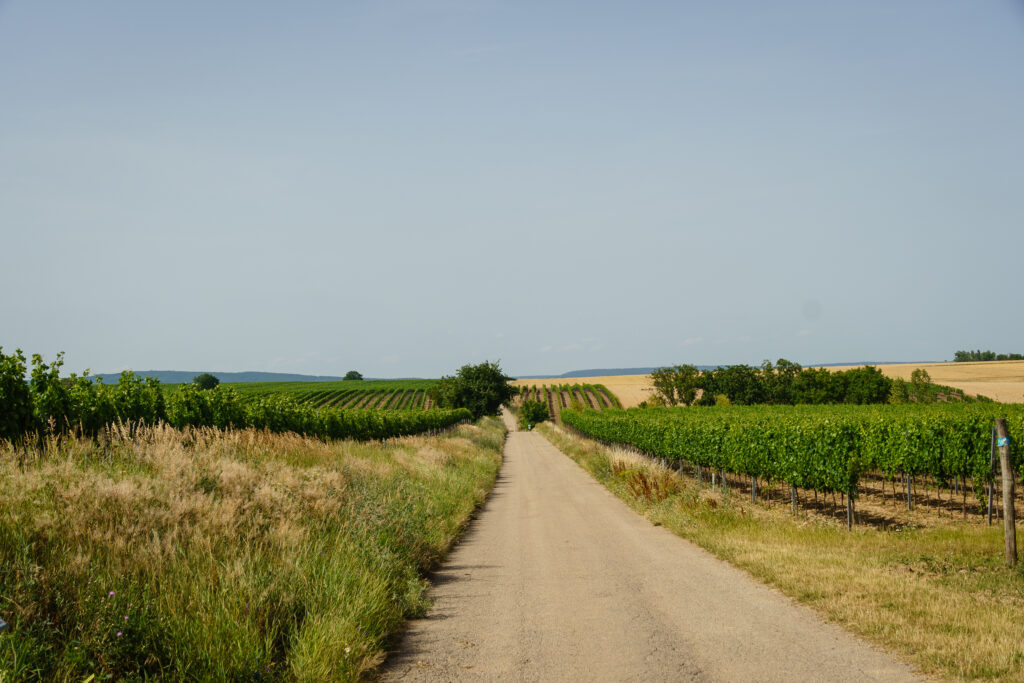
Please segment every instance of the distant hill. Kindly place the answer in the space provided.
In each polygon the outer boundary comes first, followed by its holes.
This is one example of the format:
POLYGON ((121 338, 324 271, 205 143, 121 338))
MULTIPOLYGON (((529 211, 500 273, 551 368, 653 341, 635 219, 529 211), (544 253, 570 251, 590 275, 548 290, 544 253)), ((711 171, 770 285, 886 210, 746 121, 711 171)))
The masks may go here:
MULTIPOLYGON (((232 372, 197 371, 151 370, 147 371, 136 371, 135 374, 141 377, 155 377, 163 384, 191 383, 193 378, 205 372, 209 372, 225 383, 274 382, 294 382, 298 381, 319 382, 342 381, 344 377, 336 376, 315 376, 299 374, 264 372, 232 372)), ((101 378, 104 384, 117 383, 121 373, 104 373, 91 376, 95 378, 101 378)))
POLYGON ((649 374, 658 368, 656 367, 623 368, 607 369, 587 369, 567 372, 558 377, 562 378, 591 377, 607 376, 630 375, 644 375, 649 374))
MULTIPOLYGON (((516 379, 553 379, 610 376, 633 375, 647 375, 662 366, 656 366, 650 367, 599 369, 586 369, 567 372, 560 375, 546 375, 520 376, 516 379)), ((719 366, 697 366, 700 370, 713 369, 719 366)))

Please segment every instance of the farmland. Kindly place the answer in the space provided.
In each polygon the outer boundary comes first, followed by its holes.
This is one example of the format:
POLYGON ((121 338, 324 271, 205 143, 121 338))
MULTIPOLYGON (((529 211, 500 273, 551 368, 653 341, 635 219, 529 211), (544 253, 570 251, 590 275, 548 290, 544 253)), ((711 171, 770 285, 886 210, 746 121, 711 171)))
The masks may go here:
MULTIPOLYGON (((997 401, 1007 403, 1024 403, 1024 361, 999 361, 995 362, 973 362, 882 364, 874 365, 887 377, 909 380, 914 369, 923 368, 928 372, 932 382, 960 389, 971 395, 982 395, 997 401)), ((635 407, 653 395, 654 388, 650 375, 619 375, 612 376, 573 378, 574 382, 603 385, 613 392, 625 408, 635 407)), ((563 381, 558 379, 516 380, 516 386, 539 386, 563 381)), ((827 367, 832 371, 846 370, 863 366, 850 365, 827 367)))
POLYGON ((64 356, 60 354, 49 364, 37 354, 32 357, 31 382, 26 359, 20 349, 9 355, 0 353, 0 438, 16 442, 39 440, 45 435, 101 435, 113 425, 128 425, 131 429, 165 423, 173 427, 253 428, 333 439, 381 439, 443 429, 473 417, 466 408, 424 410, 429 382, 393 382, 364 387, 335 387, 298 383, 255 385, 239 391, 227 385, 204 389, 195 383, 174 385, 167 390, 154 378, 141 378, 130 372, 123 372, 116 385, 94 382, 85 376, 60 377, 64 356))
POLYGON ((838 493, 854 501, 868 482, 891 484, 893 501, 900 499, 897 482, 911 507, 917 489, 932 487, 941 501, 944 489, 950 499, 955 488, 964 517, 969 509, 977 513, 989 482, 997 477, 991 461, 993 427, 997 417, 1007 418, 1012 459, 1021 467, 1021 441, 1024 437, 1024 407, 993 404, 960 404, 934 406, 771 406, 657 409, 604 412, 566 410, 562 415, 563 422, 584 434, 605 442, 627 446, 702 474, 745 478, 743 484, 756 500, 758 486, 770 490, 773 484, 786 483, 794 509, 798 498, 818 497, 818 493, 838 493))
MULTIPOLYGON (((909 364, 885 364, 876 366, 888 377, 909 380, 914 369, 923 368, 928 372, 933 382, 961 389, 969 394, 986 396, 994 400, 1006 403, 1024 403, 1024 361, 994 361, 992 362, 964 362, 909 364)), ((857 366, 836 366, 828 369, 838 371, 857 366)))
POLYGON ((573 408, 599 411, 622 407, 617 397, 602 385, 588 384, 535 384, 520 386, 516 404, 526 400, 539 401, 547 406, 549 416, 560 424, 562 411, 573 408))
POLYGON ((282 395, 288 396, 303 404, 318 408, 326 408, 396 410, 419 410, 432 408, 427 392, 437 384, 437 380, 351 380, 334 382, 273 382, 224 384, 245 396, 282 395))
POLYGON ((629 376, 610 376, 578 378, 567 380, 557 378, 547 379, 524 379, 513 381, 513 385, 521 388, 526 387, 539 387, 560 385, 569 382, 578 384, 597 385, 605 387, 621 406, 625 408, 634 407, 649 397, 654 388, 648 375, 631 375, 629 376))

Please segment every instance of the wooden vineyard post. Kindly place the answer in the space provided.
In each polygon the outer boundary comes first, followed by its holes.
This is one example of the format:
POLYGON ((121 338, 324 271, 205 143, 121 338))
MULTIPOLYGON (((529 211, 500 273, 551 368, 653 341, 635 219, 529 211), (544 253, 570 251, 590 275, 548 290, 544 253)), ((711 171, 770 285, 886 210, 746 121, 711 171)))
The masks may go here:
POLYGON ((848 530, 852 530, 854 519, 854 510, 853 503, 856 487, 852 490, 847 492, 846 497, 848 530))
POLYGON ((751 502, 755 503, 757 499, 757 480, 756 476, 751 476, 751 502))
POLYGON ((791 484, 791 500, 792 514, 796 516, 796 489, 795 485, 791 484))
POLYGON ((1014 475, 1010 458, 1009 437, 1005 418, 1000 418, 996 420, 997 443, 1001 465, 1004 518, 1004 536, 1007 566, 1015 567, 1017 562, 1014 500, 1014 475))
POLYGON ((992 427, 991 444, 990 467, 991 477, 988 484, 987 511, 987 517, 988 525, 992 526, 994 485, 994 474, 997 456, 997 449, 996 445, 997 441, 996 428, 992 427))

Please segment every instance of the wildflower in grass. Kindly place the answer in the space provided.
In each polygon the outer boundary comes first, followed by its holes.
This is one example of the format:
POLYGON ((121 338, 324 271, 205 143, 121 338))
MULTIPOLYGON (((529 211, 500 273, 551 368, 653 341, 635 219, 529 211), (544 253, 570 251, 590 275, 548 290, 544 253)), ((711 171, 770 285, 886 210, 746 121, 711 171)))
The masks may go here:
POLYGON ((116 635, 118 636, 116 637, 120 637, 122 636, 122 632, 120 631, 118 631, 116 635))
POLYGON ((108 596, 109 597, 113 597, 115 594, 115 592, 113 591, 109 591, 108 596))

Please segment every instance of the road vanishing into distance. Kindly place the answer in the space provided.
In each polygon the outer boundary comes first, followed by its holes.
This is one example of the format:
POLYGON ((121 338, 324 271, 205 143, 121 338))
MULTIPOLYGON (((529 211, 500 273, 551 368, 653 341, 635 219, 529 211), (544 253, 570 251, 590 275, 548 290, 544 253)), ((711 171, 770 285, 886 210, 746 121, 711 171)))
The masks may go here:
POLYGON ((432 579, 434 605, 426 618, 412 621, 400 643, 383 667, 381 678, 386 681, 540 680, 619 681, 914 681, 913 670, 741 572, 634 512, 537 433, 512 431, 505 446, 504 463, 496 485, 477 519, 432 579))

